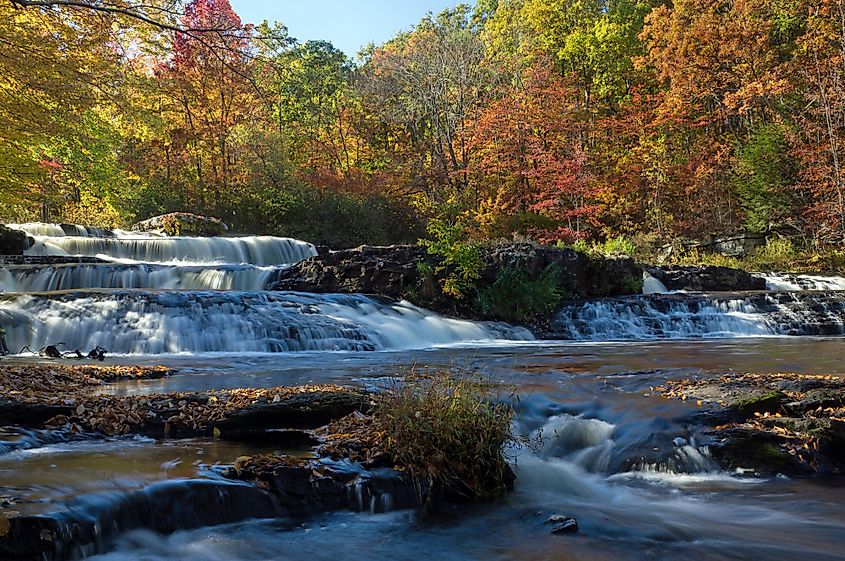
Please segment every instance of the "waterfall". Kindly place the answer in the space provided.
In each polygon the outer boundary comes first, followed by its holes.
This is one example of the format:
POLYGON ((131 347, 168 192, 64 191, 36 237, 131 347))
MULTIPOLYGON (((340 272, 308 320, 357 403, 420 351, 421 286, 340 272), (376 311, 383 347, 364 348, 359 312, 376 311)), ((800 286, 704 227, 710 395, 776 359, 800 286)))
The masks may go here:
POLYGON ((643 271, 643 285, 642 294, 665 294, 670 293, 670 290, 658 279, 646 271, 643 271))
POLYGON ((793 335, 845 335, 845 303, 840 292, 779 292, 774 293, 756 293, 745 296, 663 295, 603 299, 566 305, 557 315, 551 324, 555 335, 563 339, 586 340, 635 340, 639 339, 793 335))
POLYGON ((153 264, 89 263, 69 263, 54 265, 8 265, 0 269, 0 292, 39 292, 76 290, 88 288, 109 289, 139 289, 198 290, 266 290, 286 267, 260 267, 252 265, 172 266, 153 264))
POLYGON ((120 230, 112 230, 69 224, 39 223, 25 223, 23 224, 6 224, 10 228, 17 229, 25 232, 29 235, 35 237, 62 237, 67 236, 90 237, 114 237, 120 234, 128 234, 120 230))
POLYGON ((261 266, 288 265, 316 255, 316 250, 312 244, 293 239, 264 236, 225 238, 152 237, 146 236, 112 238, 78 237, 73 236, 55 237, 36 237, 36 244, 26 252, 30 255, 60 255, 99 256, 112 260, 128 260, 147 263, 198 264, 243 263, 261 266))
POLYGON ((766 273, 759 275, 765 278, 768 290, 777 291, 829 291, 834 290, 845 291, 845 277, 829 275, 805 275, 782 273, 766 273))
POLYGON ((71 349, 89 349, 99 344, 114 353, 134 354, 233 352, 362 351, 426 348, 437 345, 532 339, 528 330, 495 323, 479 323, 446 318, 408 304, 356 295, 323 295, 298 293, 246 292, 88 291, 31 295, 11 294, 0 296, 0 326, 6 329, 8 346, 16 351, 25 346, 36 349, 62 341, 71 349))

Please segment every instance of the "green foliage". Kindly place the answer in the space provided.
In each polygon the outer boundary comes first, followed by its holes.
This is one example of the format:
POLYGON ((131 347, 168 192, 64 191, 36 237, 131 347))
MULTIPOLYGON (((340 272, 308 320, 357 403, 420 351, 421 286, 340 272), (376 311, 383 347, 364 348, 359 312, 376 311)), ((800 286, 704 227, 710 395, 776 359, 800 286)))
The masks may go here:
POLYGON ((683 252, 679 259, 677 259, 677 263, 681 265, 703 265, 718 266, 734 268, 742 268, 742 264, 738 258, 726 256, 716 253, 699 251, 697 248, 692 248, 683 252))
POLYGON ((789 210, 787 191, 796 181, 797 162, 789 155, 789 146, 784 134, 783 128, 777 125, 766 125, 758 127, 752 131, 747 142, 736 147, 735 156, 737 162, 735 170, 734 187, 742 203, 746 218, 745 227, 751 232, 762 232, 767 230, 771 224, 781 218, 789 210))
POLYGON ((524 271, 516 267, 508 266, 500 270, 494 283, 480 291, 476 300, 476 307, 484 315, 492 319, 514 322, 521 322, 534 317, 551 313, 555 310, 563 296, 563 291, 559 286, 559 268, 554 263, 533 279, 524 271))
POLYGON ((792 242, 787 239, 769 239, 767 243, 748 258, 744 264, 746 268, 753 270, 789 271, 794 269, 794 265, 799 256, 792 242))
POLYGON ((617 237, 606 240, 600 250, 601 253, 606 256, 613 256, 618 255, 635 256, 637 253, 637 247, 632 241, 622 236, 617 237))
MULTIPOLYGON (((255 224, 265 226, 267 233, 307 240, 317 244, 338 248, 356 247, 363 244, 380 245, 415 241, 423 228, 408 205, 378 195, 358 196, 332 191, 321 191, 307 185, 295 184, 283 189, 267 189, 253 204, 255 209, 241 208, 233 210, 232 216, 245 218, 251 215, 255 224)), ((254 229, 262 227, 240 224, 238 229, 254 229)))
POLYGON ((435 272, 444 276, 443 287, 443 292, 457 298, 461 298, 475 287, 475 282, 479 277, 483 263, 479 244, 469 239, 460 223, 438 218, 431 218, 426 228, 430 239, 422 239, 418 242, 425 247, 430 254, 441 258, 442 263, 436 267, 435 272))
POLYGON ((388 393, 378 400, 374 413, 386 440, 386 447, 392 455, 395 463, 405 467, 414 476, 428 482, 431 487, 429 497, 443 492, 473 500, 491 498, 502 495, 507 489, 509 469, 502 448, 517 441, 512 432, 513 407, 499 399, 485 382, 477 377, 456 377, 449 373, 438 373, 428 377, 412 376, 398 381, 388 393))

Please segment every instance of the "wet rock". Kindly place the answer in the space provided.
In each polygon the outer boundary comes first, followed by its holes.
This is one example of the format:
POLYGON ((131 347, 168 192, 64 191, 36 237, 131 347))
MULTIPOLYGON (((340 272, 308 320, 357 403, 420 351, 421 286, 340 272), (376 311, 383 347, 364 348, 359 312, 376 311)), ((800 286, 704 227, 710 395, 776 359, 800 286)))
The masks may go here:
POLYGON ((574 518, 562 515, 551 515, 546 524, 551 524, 551 534, 566 534, 578 532, 579 528, 576 518, 574 518))
POLYGON ((702 292, 728 292, 766 290, 766 281, 761 277, 757 277, 745 271, 726 267, 710 266, 672 266, 655 266, 647 267, 646 271, 659 280, 670 290, 678 290, 702 292))
POLYGON ((329 511, 348 510, 363 512, 385 512, 395 509, 421 507, 424 487, 405 473, 389 468, 378 468, 366 469, 360 464, 346 460, 336 461, 329 459, 306 460, 285 456, 258 456, 239 459, 234 468, 224 475, 229 478, 254 483, 270 492, 288 511, 290 515, 301 517, 329 511))
POLYGON ((288 515, 289 511, 274 495, 253 485, 231 481, 190 480, 157 483, 143 489, 127 493, 115 492, 81 497, 72 501, 66 510, 33 516, 19 516, 11 518, 6 532, 0 532, 0 559, 20 561, 57 561, 65 559, 77 559, 108 550, 113 539, 121 533, 142 528, 161 533, 240 521, 252 518, 274 518, 288 515))
POLYGON ((657 390, 664 395, 697 401, 704 410, 689 419, 707 425, 702 432, 713 456, 724 467, 735 469, 750 469, 758 473, 769 475, 781 473, 791 475, 838 474, 845 470, 845 381, 836 376, 789 374, 752 374, 730 373, 714 379, 689 379, 672 381, 657 390))
POLYGON ((33 242, 32 238, 30 238, 22 231, 8 228, 0 223, 0 255, 22 255, 25 250, 32 246, 33 242))

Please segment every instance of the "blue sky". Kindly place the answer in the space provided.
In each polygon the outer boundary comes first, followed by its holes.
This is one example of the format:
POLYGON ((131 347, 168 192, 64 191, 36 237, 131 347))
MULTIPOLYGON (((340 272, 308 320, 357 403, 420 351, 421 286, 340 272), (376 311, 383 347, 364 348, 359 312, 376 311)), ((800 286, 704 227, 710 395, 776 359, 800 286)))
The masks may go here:
POLYGON ((380 44, 395 35, 397 31, 408 29, 430 11, 436 13, 447 7, 457 5, 461 0, 277 0, 273 1, 259 0, 230 0, 232 6, 245 23, 259 23, 264 20, 279 21, 288 27, 290 34, 300 40, 319 39, 329 40, 337 47, 353 58, 361 48, 370 42, 380 44))

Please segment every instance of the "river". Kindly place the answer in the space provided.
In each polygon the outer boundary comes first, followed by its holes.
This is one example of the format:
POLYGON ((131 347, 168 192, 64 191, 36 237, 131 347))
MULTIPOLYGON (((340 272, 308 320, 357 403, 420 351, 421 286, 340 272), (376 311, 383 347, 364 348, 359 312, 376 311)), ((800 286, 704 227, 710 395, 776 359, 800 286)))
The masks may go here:
MULTIPOLYGON (((773 320, 748 311, 713 307, 704 314, 722 313, 728 329, 713 329, 713 319, 689 323, 699 311, 687 307, 682 316, 652 317, 647 325, 683 321, 688 330, 612 331, 626 336, 602 341, 606 328, 590 331, 586 341, 536 341, 519 328, 450 320, 405 304, 362 296, 270 294, 259 289, 214 291, 205 286, 177 287, 149 286, 163 278, 189 278, 182 269, 288 267, 278 252, 269 260, 259 243, 250 255, 164 252, 151 237, 107 267, 154 267, 159 279, 127 287, 114 280, 121 275, 87 275, 89 284, 64 292, 22 291, 8 279, 0 308, 0 320, 14 345, 38 346, 61 340, 83 348, 101 343, 119 353, 110 363, 169 365, 181 372, 167 379, 109 385, 102 391, 131 394, 335 382, 379 388, 405 368, 477 371, 519 395, 516 431, 526 435, 542 434, 542 446, 508 451, 518 476, 515 491, 499 503, 461 509, 433 521, 418 521, 411 512, 337 513, 299 523, 277 518, 181 531, 166 537, 142 530, 123 534, 98 560, 180 560, 361 559, 595 560, 626 559, 845 559, 845 480, 834 478, 763 478, 723 471, 697 442, 686 417, 697 405, 655 397, 653 387, 670 378, 714 375, 727 371, 826 373, 845 376, 845 349, 842 337, 789 337, 758 328, 773 320), (577 517, 581 531, 570 536, 551 535, 546 521, 552 513, 577 517)), ((230 463, 239 455, 276 450, 271 442, 237 443, 208 439, 164 441, 136 438, 65 440, 43 432, 0 431, 0 494, 26 498, 17 508, 28 515, 91 504, 159 481, 217 477, 214 465, 230 463)), ((41 225, 39 247, 76 251, 87 244, 103 257, 90 234, 70 242, 41 225)), ((50 282, 46 268, 33 266, 13 282, 50 282)), ((789 287, 772 287, 796 291, 806 289, 793 277, 789 287)), ((226 247, 240 247, 242 242, 216 242, 226 247)), ((209 243, 186 241, 176 248, 209 243)))

